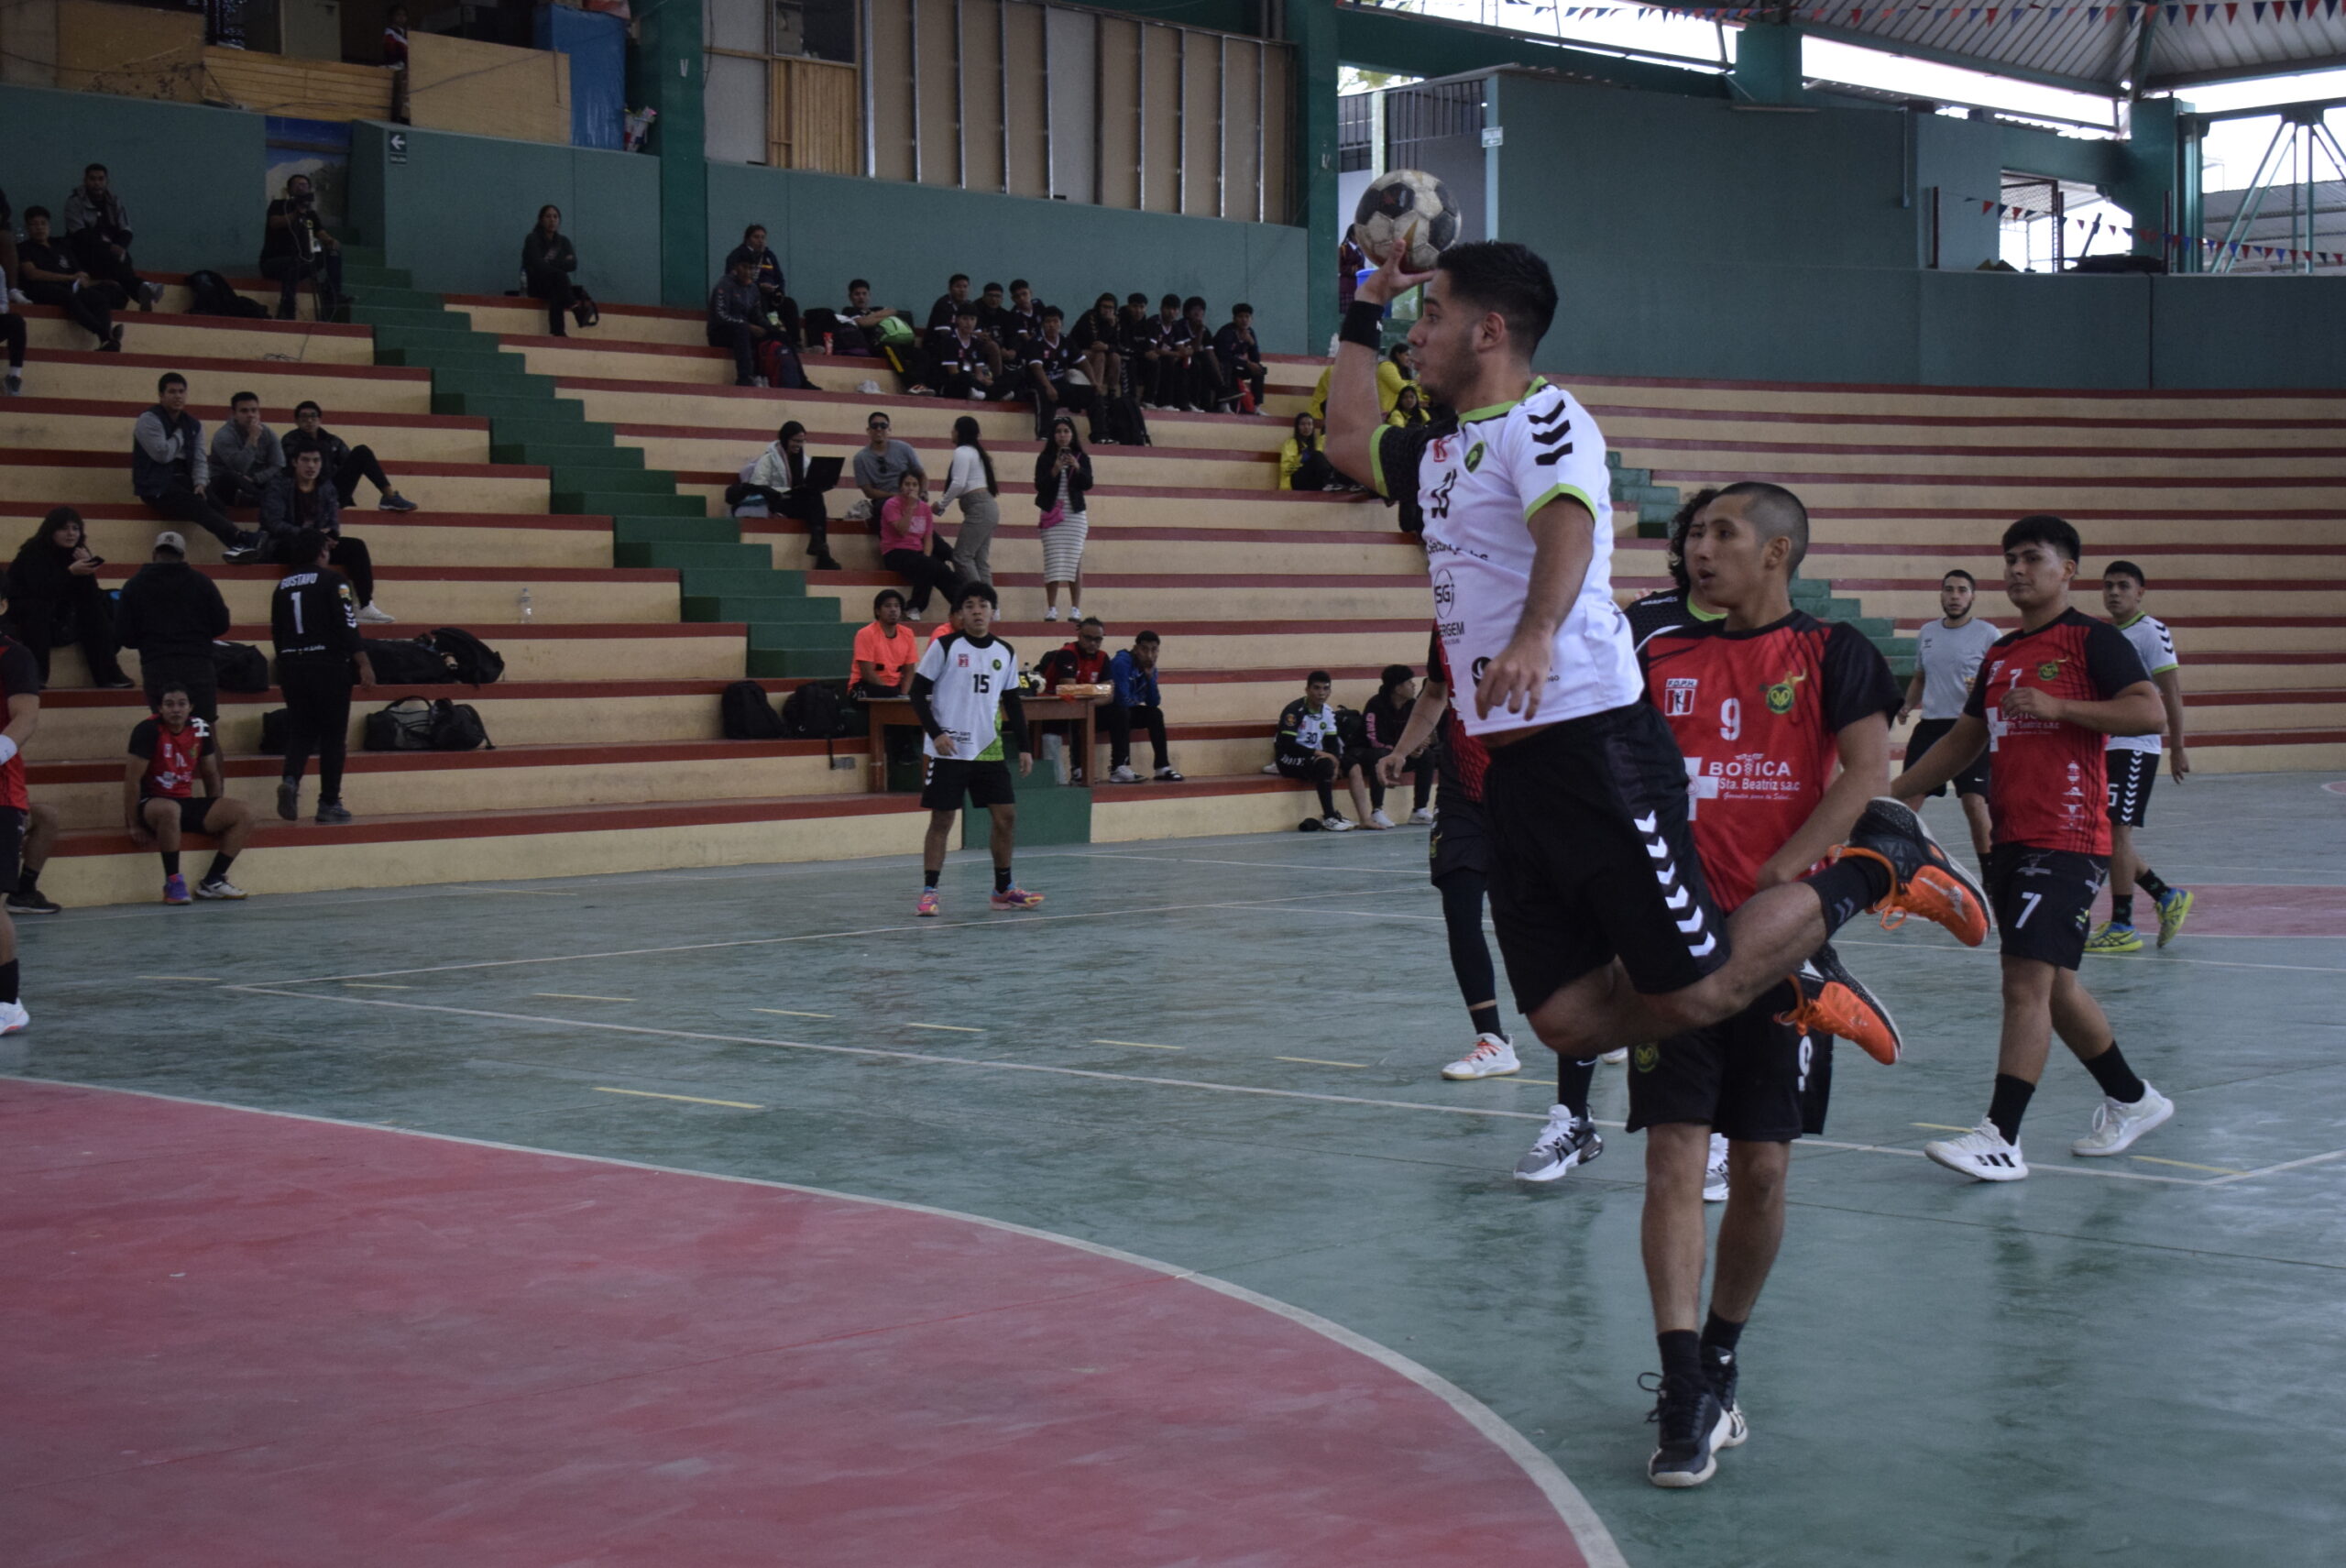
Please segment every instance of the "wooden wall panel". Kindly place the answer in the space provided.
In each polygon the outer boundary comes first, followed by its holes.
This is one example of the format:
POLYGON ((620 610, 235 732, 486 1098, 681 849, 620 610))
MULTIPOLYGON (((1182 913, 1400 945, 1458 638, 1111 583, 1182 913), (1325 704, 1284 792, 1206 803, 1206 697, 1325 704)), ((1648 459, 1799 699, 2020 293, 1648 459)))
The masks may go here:
POLYGON ((94 3, 91 0, 63 0, 56 11, 56 84, 59 88, 187 103, 203 101, 205 19, 201 12, 170 12, 94 3))
POLYGON ((1181 124, 1181 35, 1177 29, 1145 26, 1143 69, 1146 82, 1143 209, 1165 213, 1178 211, 1181 124))
POLYGON ((1005 11, 1010 67, 1010 92, 1008 188, 1012 193, 1047 198, 1047 149, 1045 133, 1045 101, 1040 81, 1044 50, 1045 14, 1040 6, 1013 4, 1005 11))
POLYGON ((1266 74, 1266 100, 1263 115, 1266 150, 1264 162, 1266 201, 1263 221, 1280 225, 1293 222, 1291 176, 1295 139, 1292 101, 1292 50, 1283 45, 1269 48, 1269 68, 1266 74))
POLYGON ((857 174, 861 166, 861 145, 859 81, 855 67, 806 58, 773 60, 770 95, 772 117, 770 165, 841 174, 857 174))
POLYGON ((997 192, 1003 190, 1003 78, 1002 51, 1004 0, 963 0, 963 119, 969 189, 997 192))
POLYGON ((868 0, 872 23, 865 42, 871 56, 866 78, 872 103, 874 177, 908 181, 915 178, 914 116, 911 84, 913 50, 908 0, 868 0))
MULTIPOLYGON (((259 113, 331 122, 389 118, 392 101, 392 73, 386 68, 287 57, 222 48, 204 49, 206 100, 259 113)), ((568 112, 565 108, 562 141, 569 141, 568 112)))
POLYGON ((1178 211, 1193 215, 1221 216, 1218 192, 1221 170, 1222 114, 1218 38, 1203 33, 1181 34, 1186 70, 1183 76, 1178 211))
POLYGON ((1255 220, 1259 167, 1257 130, 1261 113, 1260 69, 1264 63, 1261 45, 1232 38, 1227 50, 1227 100, 1225 107, 1225 162, 1222 216, 1244 221, 1255 220))
POLYGON ((411 123, 417 126, 568 146, 572 130, 567 55, 418 32, 411 36, 409 105, 411 123))
POLYGON ((955 186, 961 182, 955 83, 957 57, 954 19, 955 0, 913 0, 918 54, 918 82, 915 110, 920 155, 920 181, 930 184, 955 186))
POLYGON ((1140 80, 1139 43, 1140 23, 1102 14, 1100 17, 1098 112, 1098 203, 1132 209, 1139 205, 1137 109, 1140 80))

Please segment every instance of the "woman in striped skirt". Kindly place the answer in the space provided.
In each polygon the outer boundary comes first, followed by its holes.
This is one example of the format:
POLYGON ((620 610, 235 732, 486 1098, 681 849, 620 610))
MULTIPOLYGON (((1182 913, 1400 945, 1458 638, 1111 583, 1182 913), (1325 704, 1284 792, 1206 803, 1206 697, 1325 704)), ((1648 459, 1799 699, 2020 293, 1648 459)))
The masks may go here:
POLYGON ((1041 510, 1047 622, 1060 619, 1057 602, 1062 584, 1069 588, 1070 620, 1080 620, 1080 564, 1088 534, 1086 498, 1093 483, 1091 465, 1070 415, 1062 411, 1057 418, 1035 464, 1037 502, 1041 510))

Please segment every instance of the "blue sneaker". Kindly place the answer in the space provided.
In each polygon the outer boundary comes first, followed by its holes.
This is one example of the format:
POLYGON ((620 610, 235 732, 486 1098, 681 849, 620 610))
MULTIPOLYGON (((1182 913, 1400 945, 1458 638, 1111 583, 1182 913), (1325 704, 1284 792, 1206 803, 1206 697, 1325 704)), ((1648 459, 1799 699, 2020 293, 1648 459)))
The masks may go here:
POLYGON ((182 875, 174 874, 167 876, 163 893, 163 902, 169 905, 188 905, 191 901, 191 895, 182 875))

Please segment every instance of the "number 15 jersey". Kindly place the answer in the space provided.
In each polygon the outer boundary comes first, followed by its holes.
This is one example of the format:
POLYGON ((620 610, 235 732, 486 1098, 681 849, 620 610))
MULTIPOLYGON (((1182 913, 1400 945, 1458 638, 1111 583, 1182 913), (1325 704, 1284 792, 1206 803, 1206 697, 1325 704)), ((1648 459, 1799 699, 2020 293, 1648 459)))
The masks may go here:
MULTIPOLYGON (((997 637, 980 641, 956 630, 935 639, 924 652, 915 672, 930 682, 929 703, 939 728, 952 739, 954 761, 1002 761, 1004 755, 999 730, 1003 694, 1016 687, 1019 672, 1013 645, 997 637)), ((924 752, 932 758, 940 755, 932 738, 924 740, 924 752)))

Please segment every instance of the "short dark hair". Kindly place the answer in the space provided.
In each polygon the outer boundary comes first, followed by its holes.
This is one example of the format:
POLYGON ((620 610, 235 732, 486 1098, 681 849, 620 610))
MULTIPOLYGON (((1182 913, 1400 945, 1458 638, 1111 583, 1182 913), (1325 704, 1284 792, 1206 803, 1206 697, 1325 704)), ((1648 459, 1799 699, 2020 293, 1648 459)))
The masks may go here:
POLYGON ((954 313, 956 319, 966 317, 973 319, 980 315, 976 302, 965 301, 957 305, 954 313))
POLYGON ((887 411, 875 410, 868 413, 866 422, 867 427, 874 420, 882 421, 889 423, 892 427, 893 422, 887 411))
POLYGON ((1765 481, 1743 481, 1723 488, 1716 499, 1747 499, 1749 517, 1763 530, 1763 541, 1783 536, 1792 543, 1788 572, 1797 572, 1809 545, 1809 516, 1803 504, 1788 488, 1765 481))
POLYGON ((1525 356, 1534 352, 1552 323, 1558 302, 1558 292, 1548 263, 1527 247, 1516 242, 1489 240, 1460 243, 1442 252, 1437 266, 1450 280, 1450 291, 1463 302, 1500 315, 1506 320, 1510 339, 1518 342, 1525 356))
POLYGON ((297 403, 293 411, 296 417, 304 411, 312 411, 318 413, 323 419, 323 408, 315 401, 309 399, 297 403))
POLYGON ((1143 292, 1136 291, 1128 294, 1125 298, 1125 303, 1129 305, 1146 305, 1147 302, 1147 296, 1143 292))
POLYGON ((1040 319, 1048 320, 1059 320, 1063 322, 1064 316, 1059 307, 1053 305, 1047 305, 1040 311, 1040 319))
POLYGON ((1943 573, 1941 580, 1942 586, 1950 577, 1961 577, 1976 590, 1977 580, 1973 574, 1963 568, 1954 568, 1943 573))
POLYGON ((2050 547, 2074 564, 2080 560, 2082 546, 2078 533, 2073 525, 2064 519, 2048 514, 2032 514, 2019 519, 2005 531, 2001 541, 2001 549, 2007 554, 2025 544, 2041 543, 2050 547))
POLYGON ((2105 581, 2110 577, 2118 576, 2131 576, 2139 587, 2147 587, 2146 576, 2139 565, 2130 560, 2119 560, 2111 562, 2105 569, 2102 575, 2105 581))
POLYGON ((232 409, 246 402, 258 404, 260 400, 256 393, 248 390, 243 390, 233 394, 229 403, 232 409))
POLYGON ((965 283, 970 280, 968 274, 955 273, 948 278, 948 288, 955 283, 965 283))
POLYGON ((175 693, 186 696, 191 695, 188 688, 182 682, 176 680, 166 680, 159 685, 155 692, 155 700, 159 707, 163 699, 175 693))
POLYGON ((331 547, 332 539, 323 530, 313 527, 301 529, 295 536, 291 545, 291 557, 294 564, 312 564, 331 547))
POLYGON ((22 214, 25 220, 29 221, 34 218, 49 219, 53 214, 44 206, 35 204, 27 207, 22 214))
POLYGON ((981 293, 989 293, 1003 291, 1003 285, 997 281, 989 281, 981 288, 981 293))
POLYGON ((157 391, 159 398, 167 388, 173 384, 185 388, 188 384, 187 379, 182 374, 175 371, 167 371, 158 378, 157 391))
POLYGON ((322 469, 325 454, 317 443, 297 439, 287 459, 289 465, 297 464, 304 456, 318 458, 322 469))
POLYGON ((97 162, 93 162, 86 165, 84 170, 85 177, 90 172, 111 173, 106 165, 97 162))
POLYGON ((1144 643, 1157 644, 1162 641, 1157 630, 1145 629, 1135 635, 1134 641, 1136 645, 1144 643))
POLYGON ((1013 291, 1022 289, 1031 289, 1031 285, 1028 280, 1023 278, 1014 278, 1008 287, 1013 291))
POLYGON ((861 278, 850 279, 847 288, 850 293, 857 289, 861 288, 868 291, 872 286, 868 280, 861 278))
POLYGON ((1168 292, 1161 297, 1160 302, 1160 308, 1168 307, 1177 309, 1181 308, 1182 301, 1179 295, 1168 292))
POLYGON ((883 604, 892 599, 901 607, 905 601, 905 597, 899 589, 889 587, 882 590, 875 595, 872 603, 872 609, 875 617, 883 604))
POLYGON ((1411 345, 1404 339, 1392 345, 1386 350, 1386 358, 1398 362, 1402 356, 1412 352, 1411 345))
POLYGON ((1309 673, 1306 678, 1307 686, 1312 685, 1332 685, 1332 677, 1326 670, 1315 670, 1309 673))
POLYGON ((1077 622, 1079 630, 1084 626, 1098 627, 1104 632, 1105 629, 1104 622, 1095 616, 1086 616, 1077 622))
POLYGON ((765 231, 767 227, 765 224, 753 222, 746 225, 743 234, 743 239, 745 243, 751 234, 765 231))
POLYGON ((1200 296, 1191 295, 1182 302, 1182 308, 1185 313, 1191 310, 1202 312, 1207 309, 1207 302, 1200 296))
POLYGON ((1380 695, 1390 691, 1401 684, 1415 678, 1416 671, 1408 664, 1395 663, 1387 665, 1380 674, 1379 685, 1380 695))
POLYGON ((1253 308, 1250 303, 1241 302, 1233 305, 1232 312, 1233 318, 1239 315, 1252 315, 1253 308))
POLYGON ((992 585, 978 578, 973 578, 958 587, 954 593, 953 607, 958 612, 973 598, 982 598, 991 607, 998 609, 1000 606, 999 595, 992 585))

